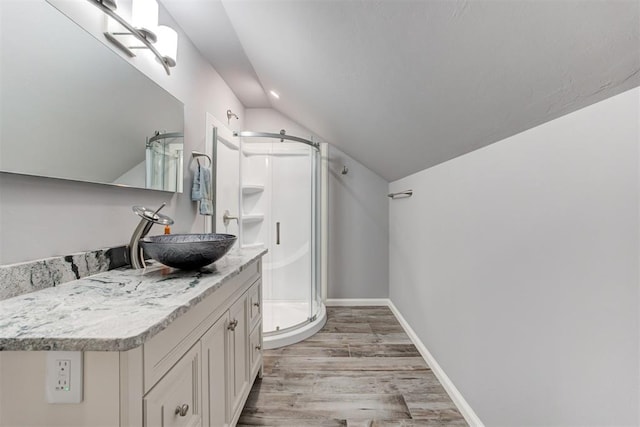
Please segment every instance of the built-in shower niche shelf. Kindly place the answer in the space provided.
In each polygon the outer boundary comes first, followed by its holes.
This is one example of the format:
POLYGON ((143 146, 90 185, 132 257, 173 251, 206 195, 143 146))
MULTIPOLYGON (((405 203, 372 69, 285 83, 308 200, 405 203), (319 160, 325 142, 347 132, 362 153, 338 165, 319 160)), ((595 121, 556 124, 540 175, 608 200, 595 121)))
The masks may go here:
POLYGON ((247 215, 251 215, 251 212, 259 212, 264 211, 264 206, 265 202, 262 196, 264 193, 265 188, 264 185, 256 184, 246 184, 242 186, 242 202, 243 212, 247 212, 247 215))
POLYGON ((241 220, 242 224, 242 247, 246 248, 251 247, 258 247, 263 246, 263 242, 265 239, 263 235, 264 213, 252 213, 250 214, 243 214, 241 220))
POLYGON ((264 219, 264 214, 247 214, 242 216, 242 220, 243 224, 258 223, 262 222, 264 219))
POLYGON ((256 184, 248 184, 242 186, 242 194, 245 195, 251 195, 260 193, 264 192, 264 185, 256 184))

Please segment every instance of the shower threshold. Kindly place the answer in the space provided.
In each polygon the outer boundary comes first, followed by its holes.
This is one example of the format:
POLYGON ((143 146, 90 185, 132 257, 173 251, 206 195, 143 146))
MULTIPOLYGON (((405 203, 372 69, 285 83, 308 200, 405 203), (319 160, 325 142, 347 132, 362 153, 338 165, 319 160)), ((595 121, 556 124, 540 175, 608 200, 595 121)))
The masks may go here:
MULTIPOLYGON (((285 329, 275 330, 275 325, 264 320, 266 317, 263 318, 263 331, 265 331, 263 335, 263 347, 266 349, 273 349, 293 344, 304 340, 312 336, 320 330, 325 324, 327 318, 325 304, 321 304, 319 311, 316 315, 298 324, 285 329), (267 326, 271 327, 273 329, 267 329, 267 326)), ((269 304, 265 300, 265 314, 269 309, 269 304)))

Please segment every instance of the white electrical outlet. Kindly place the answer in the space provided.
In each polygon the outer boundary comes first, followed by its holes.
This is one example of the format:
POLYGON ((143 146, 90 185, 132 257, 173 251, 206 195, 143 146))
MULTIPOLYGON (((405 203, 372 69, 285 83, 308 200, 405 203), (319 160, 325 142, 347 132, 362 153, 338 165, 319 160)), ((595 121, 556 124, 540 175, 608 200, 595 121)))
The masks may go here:
POLYGON ((80 403, 83 398, 82 386, 83 384, 83 373, 82 352, 47 351, 46 362, 46 373, 45 390, 46 398, 48 403, 80 403))
POLYGON ((69 372, 71 364, 71 361, 67 359, 56 359, 56 364, 55 369, 57 377, 57 382, 55 385, 55 391, 70 391, 70 374, 69 372))

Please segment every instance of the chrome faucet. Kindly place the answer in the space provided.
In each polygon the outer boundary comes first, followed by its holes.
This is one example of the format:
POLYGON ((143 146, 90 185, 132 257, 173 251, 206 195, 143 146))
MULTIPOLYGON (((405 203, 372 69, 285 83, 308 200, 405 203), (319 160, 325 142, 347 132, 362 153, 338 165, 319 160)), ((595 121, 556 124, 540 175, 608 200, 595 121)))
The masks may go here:
POLYGON ((134 231, 129 246, 129 257, 132 268, 137 269, 141 269, 146 267, 142 248, 139 245, 139 240, 146 236, 154 224, 170 225, 174 223, 174 220, 167 216, 158 213, 162 208, 166 206, 164 202, 155 212, 142 206, 133 206, 133 211, 142 218, 140 222, 134 231))

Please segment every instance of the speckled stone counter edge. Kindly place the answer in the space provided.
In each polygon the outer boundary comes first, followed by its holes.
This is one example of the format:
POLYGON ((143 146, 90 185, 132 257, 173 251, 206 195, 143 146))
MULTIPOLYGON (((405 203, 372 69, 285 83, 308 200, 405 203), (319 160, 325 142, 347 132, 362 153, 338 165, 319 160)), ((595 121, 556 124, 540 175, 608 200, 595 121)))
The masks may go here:
POLYGON ((194 306, 209 296, 223 285, 246 269, 251 264, 261 258, 267 251, 267 249, 254 251, 250 256, 244 258, 242 263, 238 263, 233 269, 226 271, 222 277, 217 277, 214 284, 208 287, 184 304, 180 306, 141 333, 127 337, 101 338, 58 338, 54 337, 24 338, 17 337, 13 338, 0 338, 0 351, 122 351, 126 351, 138 347, 163 330, 176 319, 188 311, 194 306))
POLYGON ((124 266, 128 265, 126 245, 117 247, 100 249, 63 256, 0 266, 0 301, 9 298, 55 286, 85 277, 124 266))

